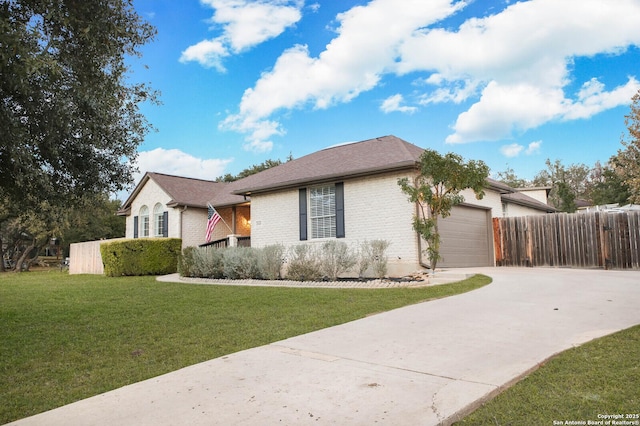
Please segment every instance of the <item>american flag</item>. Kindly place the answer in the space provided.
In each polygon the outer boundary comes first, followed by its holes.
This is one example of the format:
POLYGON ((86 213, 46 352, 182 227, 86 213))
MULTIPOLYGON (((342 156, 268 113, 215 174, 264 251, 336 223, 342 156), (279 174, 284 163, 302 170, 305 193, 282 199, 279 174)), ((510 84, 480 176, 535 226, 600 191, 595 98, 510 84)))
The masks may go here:
POLYGON ((215 209, 214 207, 209 204, 208 207, 208 219, 206 229, 206 234, 205 236, 206 242, 210 242, 213 231, 218 222, 221 220, 221 217, 215 209))

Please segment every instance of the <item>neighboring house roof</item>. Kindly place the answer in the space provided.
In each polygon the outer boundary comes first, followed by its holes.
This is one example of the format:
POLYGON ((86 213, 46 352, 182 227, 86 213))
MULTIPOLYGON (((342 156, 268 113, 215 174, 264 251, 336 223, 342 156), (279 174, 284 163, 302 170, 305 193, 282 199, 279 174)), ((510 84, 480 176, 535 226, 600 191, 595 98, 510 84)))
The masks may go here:
MULTIPOLYGON (((557 209, 547 204, 541 202, 503 183, 489 178, 488 178, 489 188, 496 190, 501 194, 501 201, 516 204, 552 213, 557 212, 557 209)), ((547 188, 538 188, 542 190, 547 188)))
POLYGON ((621 206, 617 203, 613 203, 611 204, 607 204, 594 206, 580 207, 578 208, 578 212, 582 213, 599 212, 618 213, 628 211, 640 211, 640 205, 633 204, 629 204, 621 206))
POLYGON ((394 136, 385 136, 360 142, 344 144, 324 149, 247 177, 230 184, 231 193, 247 195, 255 193, 295 187, 311 183, 319 183, 336 179, 359 177, 386 172, 414 168, 424 150, 419 147, 394 136))
POLYGON ((152 172, 147 172, 140 181, 121 209, 118 213, 120 215, 126 215, 130 214, 131 204, 140 191, 149 180, 153 180, 171 199, 167 204, 168 207, 174 207, 183 206, 201 208, 206 208, 208 202, 219 194, 223 194, 225 199, 234 199, 236 203, 243 202, 242 196, 234 196, 230 194, 227 189, 228 184, 212 181, 171 175, 152 172))

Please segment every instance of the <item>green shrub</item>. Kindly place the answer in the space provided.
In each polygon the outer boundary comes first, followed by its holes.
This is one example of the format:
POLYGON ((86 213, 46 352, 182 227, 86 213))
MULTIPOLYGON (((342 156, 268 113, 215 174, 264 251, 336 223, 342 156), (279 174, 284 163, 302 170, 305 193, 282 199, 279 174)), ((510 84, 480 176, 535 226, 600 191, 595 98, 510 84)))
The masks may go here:
POLYGON ((387 240, 374 240, 370 242, 372 259, 372 265, 374 273, 377 278, 383 278, 387 273, 387 269, 388 259, 386 253, 386 251, 390 244, 387 240))
POLYGON ((367 241, 363 241, 359 246, 357 263, 358 275, 359 278, 363 278, 366 276, 367 272, 371 266, 373 259, 371 244, 367 241))
POLYGON ((189 277, 195 277, 194 271, 194 267, 196 252, 197 248, 192 246, 184 249, 178 259, 178 263, 177 268, 180 276, 189 277))
POLYGON ((220 279, 224 277, 223 249, 211 248, 187 247, 183 251, 178 264, 178 270, 181 276, 189 277, 220 279))
POLYGON ((372 241, 365 241, 360 244, 357 256, 357 266, 359 277, 361 278, 369 276, 369 270, 375 278, 383 278, 387 273, 388 257, 387 259, 386 251, 390 244, 387 240, 374 240, 372 241))
POLYGON ((260 278, 258 263, 258 258, 256 250, 249 247, 231 247, 223 250, 224 276, 229 279, 245 279, 260 278))
POLYGON ((258 252, 258 267, 261 275, 264 279, 273 280, 281 278, 281 272, 284 259, 284 245, 279 244, 262 247, 258 252))
POLYGON ((357 261, 357 257, 345 242, 332 240, 324 243, 321 248, 321 269, 323 276, 335 281, 338 277, 340 275, 348 271, 356 265, 357 261))
POLYGON ((322 279, 321 260, 317 250, 314 246, 307 244, 299 244, 301 245, 292 246, 289 250, 289 257, 287 271, 287 278, 291 280, 300 281, 316 281, 322 279))
POLYGON ((192 269, 192 275, 189 276, 197 277, 219 279, 224 277, 224 264, 223 259, 224 249, 212 248, 197 248, 194 252, 194 257, 193 255, 194 263, 192 269))
POLYGON ((181 251, 181 239, 171 238, 150 239, 139 239, 122 240, 101 244, 100 248, 104 269, 105 276, 120 276, 163 275, 177 272, 178 258, 181 251))

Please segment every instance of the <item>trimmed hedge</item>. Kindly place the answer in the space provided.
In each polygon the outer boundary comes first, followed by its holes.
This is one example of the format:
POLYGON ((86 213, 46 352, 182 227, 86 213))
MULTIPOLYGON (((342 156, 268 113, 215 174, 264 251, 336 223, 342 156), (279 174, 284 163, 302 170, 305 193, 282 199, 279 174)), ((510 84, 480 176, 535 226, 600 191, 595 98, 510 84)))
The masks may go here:
POLYGON ((142 239, 133 239, 116 241, 102 244, 100 248, 104 269, 105 276, 122 276, 163 275, 177 272, 177 263, 181 250, 182 240, 175 238, 161 238, 153 239, 146 238, 142 239))
POLYGON ((292 246, 287 249, 281 244, 272 245, 260 248, 233 247, 227 248, 211 248, 189 247, 184 249, 178 263, 178 270, 181 276, 188 277, 239 279, 262 279, 273 280, 282 278, 283 267, 286 263, 286 273, 284 278, 297 281, 335 280, 351 271, 357 272, 360 279, 373 276, 380 278, 386 277, 388 257, 386 251, 390 243, 384 240, 364 241, 359 247, 351 248, 344 242, 336 241, 329 241, 322 244, 301 244, 292 246))

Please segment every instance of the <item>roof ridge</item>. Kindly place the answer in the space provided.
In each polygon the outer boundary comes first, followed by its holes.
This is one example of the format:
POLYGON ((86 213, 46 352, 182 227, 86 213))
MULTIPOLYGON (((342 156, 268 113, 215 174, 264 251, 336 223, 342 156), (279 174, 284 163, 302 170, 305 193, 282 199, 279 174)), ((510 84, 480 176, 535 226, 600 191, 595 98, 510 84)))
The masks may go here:
POLYGON ((183 179, 196 180, 203 182, 215 183, 219 183, 223 184, 229 182, 221 182, 214 180, 198 178, 186 176, 182 176, 165 173, 159 172, 147 172, 148 175, 158 175, 167 177, 183 179))
POLYGON ((369 142, 376 140, 380 141, 380 140, 391 137, 401 140, 401 139, 393 135, 384 135, 386 136, 382 136, 368 139, 359 141, 350 141, 337 143, 314 152, 314 153, 317 152, 329 150, 337 148, 340 148, 345 146, 359 144, 369 142))

